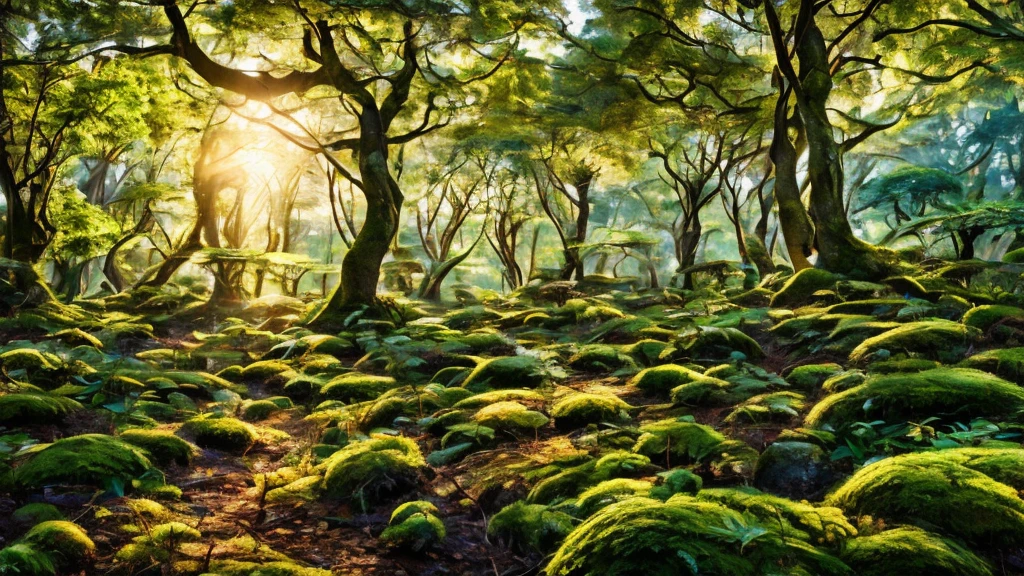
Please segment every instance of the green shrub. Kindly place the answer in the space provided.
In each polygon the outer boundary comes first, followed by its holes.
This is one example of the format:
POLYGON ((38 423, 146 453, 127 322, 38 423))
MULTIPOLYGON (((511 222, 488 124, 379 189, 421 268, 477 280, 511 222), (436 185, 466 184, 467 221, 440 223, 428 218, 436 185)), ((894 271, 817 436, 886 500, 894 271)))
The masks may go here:
POLYGON ((886 576, 897 574, 904 576, 991 576, 992 572, 983 560, 965 548, 951 540, 915 527, 906 526, 850 540, 840 558, 859 576, 886 576))
POLYGON ((212 414, 205 414, 186 421, 181 427, 181 431, 190 436, 196 444, 204 448, 216 449, 236 453, 244 453, 254 444, 257 438, 255 429, 250 425, 234 418, 219 416, 212 414))
POLYGON ((859 421, 882 419, 888 421, 919 421, 929 416, 955 415, 961 418, 1006 416, 1024 408, 1024 389, 988 373, 966 368, 939 368, 917 373, 901 373, 871 377, 861 385, 827 397, 813 407, 805 420, 809 427, 837 427, 859 421))
POLYGON ((323 487, 326 496, 338 499, 354 498, 363 503, 376 501, 382 497, 413 485, 417 474, 426 464, 418 446, 410 439, 399 437, 381 436, 347 445, 330 456, 317 467, 324 473, 323 487))
POLYGON ((122 432, 119 437, 124 441, 147 451, 158 464, 168 464, 172 462, 185 466, 189 464, 194 456, 196 451, 195 447, 168 431, 144 429, 130 429, 122 432))
POLYGON ((632 407, 618 397, 609 394, 573 393, 555 403, 551 410, 551 415, 554 419, 556 427, 562 430, 569 430, 603 422, 615 422, 628 419, 628 412, 632 407))
POLYGON ((15 469, 14 478, 16 485, 24 489, 37 489, 54 484, 82 484, 103 488, 110 480, 126 481, 139 476, 151 468, 150 461, 141 449, 115 437, 99 434, 86 434, 58 440, 36 453, 26 462, 15 469))

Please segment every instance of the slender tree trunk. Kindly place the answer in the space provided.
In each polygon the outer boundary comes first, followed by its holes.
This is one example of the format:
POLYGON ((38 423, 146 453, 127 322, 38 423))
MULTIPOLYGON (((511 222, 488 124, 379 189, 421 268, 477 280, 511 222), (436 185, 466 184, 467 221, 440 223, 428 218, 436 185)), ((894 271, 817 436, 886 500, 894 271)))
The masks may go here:
POLYGON ((813 253, 813 225, 801 199, 800 190, 796 174, 798 156, 797 151, 788 134, 789 126, 789 104, 790 90, 784 87, 784 81, 781 74, 776 73, 776 80, 779 85, 779 96, 776 106, 774 124, 774 133, 770 151, 770 156, 775 166, 776 176, 774 190, 779 209, 779 220, 788 253, 795 270, 801 270, 812 266, 808 258, 813 253))

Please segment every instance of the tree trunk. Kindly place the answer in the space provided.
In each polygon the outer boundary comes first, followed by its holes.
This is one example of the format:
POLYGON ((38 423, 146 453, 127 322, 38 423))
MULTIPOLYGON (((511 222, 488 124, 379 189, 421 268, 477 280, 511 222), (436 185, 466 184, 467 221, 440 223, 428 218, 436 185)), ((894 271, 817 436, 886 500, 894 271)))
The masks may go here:
POLYGON ((773 138, 770 150, 770 156, 775 166, 776 177, 774 191, 779 207, 779 222, 790 258, 795 270, 799 271, 812 266, 808 258, 813 252, 813 225, 801 199, 800 190, 796 174, 798 156, 797 151, 788 134, 789 127, 789 102, 790 90, 784 87, 785 82, 780 73, 776 73, 776 80, 779 85, 780 94, 776 105, 773 138))

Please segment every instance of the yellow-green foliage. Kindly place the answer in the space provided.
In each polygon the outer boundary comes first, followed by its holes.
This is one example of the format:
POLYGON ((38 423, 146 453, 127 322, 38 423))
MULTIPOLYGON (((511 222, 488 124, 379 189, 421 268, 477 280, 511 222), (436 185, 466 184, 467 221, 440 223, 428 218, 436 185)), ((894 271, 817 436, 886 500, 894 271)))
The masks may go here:
POLYGON ((115 555, 116 561, 133 565, 147 565, 154 562, 166 562, 170 557, 171 552, 178 549, 181 544, 198 541, 203 537, 199 531, 181 522, 170 522, 154 526, 150 529, 148 534, 136 537, 132 542, 122 547, 115 555))
POLYGON ((480 392, 488 389, 519 388, 534 388, 541 385, 545 381, 544 366, 540 360, 532 356, 523 355, 517 356, 501 357, 483 360, 471 371, 461 383, 461 387, 480 392))
POLYGON ((40 523, 31 528, 18 542, 27 545, 38 551, 48 554, 56 567, 68 569, 82 567, 93 554, 95 550, 95 545, 82 528, 72 522, 61 520, 53 520, 40 523))
POLYGON ((617 397, 609 394, 573 393, 556 402, 551 411, 551 415, 554 419, 556 427, 562 430, 566 430, 583 427, 589 424, 604 422, 613 422, 628 419, 627 411, 632 408, 629 404, 617 397))
POLYGON ((636 363, 630 356, 617 346, 605 344, 592 344, 583 346, 569 358, 568 365, 577 370, 600 371, 609 371, 627 368, 636 368, 636 363))
POLYGON ((580 494, 575 505, 579 517, 587 517, 604 507, 625 498, 636 496, 648 496, 654 485, 648 481, 623 478, 618 478, 602 482, 586 490, 580 494))
POLYGON ((319 494, 323 481, 321 476, 315 475, 296 479, 282 486, 269 490, 266 494, 265 499, 268 504, 291 504, 299 502, 307 502, 316 500, 319 494))
POLYGON ((668 343, 653 339, 644 339, 622 347, 622 352, 629 355, 638 363, 642 365, 650 366, 657 363, 662 352, 668 347, 668 343))
POLYGON ((255 442, 257 437, 255 429, 250 425, 234 418, 219 416, 215 414, 206 414, 196 417, 184 423, 181 428, 182 432, 192 437, 196 444, 202 447, 240 453, 247 451, 255 442))
POLYGON ((833 363, 826 363, 824 364, 811 364, 799 366, 791 370, 785 380, 797 389, 806 392, 811 392, 817 390, 825 380, 843 370, 841 365, 833 363))
POLYGON ((61 419, 70 412, 81 408, 81 404, 69 398, 55 396, 39 392, 41 393, 7 393, 0 396, 0 425, 11 426, 30 423, 53 422, 61 419))
POLYGON ((514 431, 519 430, 533 430, 548 424, 548 417, 539 412, 530 410, 525 406, 517 402, 511 401, 503 401, 490 404, 482 408, 473 416, 473 420, 482 425, 498 430, 514 431))
POLYGON ((725 422, 732 424, 744 422, 751 423, 761 423, 774 420, 787 420, 798 415, 799 411, 805 408, 805 396, 794 392, 782 391, 756 396, 740 404, 725 418, 725 422))
POLYGON ((927 417, 951 414, 968 420, 972 417, 998 417, 1011 414, 1024 407, 1024 389, 986 372, 964 368, 938 368, 917 373, 899 373, 871 377, 861 385, 827 397, 813 407, 806 419, 806 424, 811 427, 831 426, 836 427, 858 421, 881 419, 888 421, 919 421, 927 417), (865 402, 871 401, 865 414, 865 402))
POLYGON ((813 294, 819 290, 832 289, 841 278, 827 271, 815 268, 809 268, 800 271, 790 277, 778 292, 771 298, 771 307, 790 307, 810 301, 813 294))
POLYGON ((725 436, 708 426, 691 422, 668 419, 646 424, 640 427, 640 434, 633 448, 634 452, 653 458, 663 457, 666 453, 671 454, 678 464, 690 462, 701 463, 718 454, 722 445, 726 440, 725 436))
POLYGON ((972 356, 963 361, 962 366, 983 370, 1019 384, 1024 384, 1024 348, 1005 348, 986 351, 972 356))
POLYGON ((544 402, 544 396, 536 391, 523 389, 506 389, 502 390, 496 390, 475 394, 454 404, 453 408, 460 409, 467 409, 480 408, 497 402, 510 401, 519 401, 540 402, 544 402))
POLYGON ((273 401, 266 399, 248 401, 242 405, 242 414, 244 419, 250 421, 257 421, 266 419, 273 413, 278 411, 282 408, 273 401))
POLYGON ((783 535, 818 544, 838 545, 842 541, 857 535, 857 530, 847 519, 839 508, 813 505, 806 502, 799 502, 761 492, 752 488, 713 488, 700 491, 697 495, 697 499, 721 503, 732 509, 755 516, 761 522, 778 524, 778 528, 783 535))
POLYGON ((813 574, 824 576, 849 574, 849 570, 838 560, 799 540, 782 538, 773 531, 771 524, 756 524, 752 519, 718 503, 701 501, 689 496, 677 495, 665 502, 643 497, 629 498, 603 508, 571 532, 554 555, 545 572, 551 576, 595 576, 613 574, 641 574, 653 576, 670 576, 708 574, 738 576, 751 576, 763 574, 813 574))
POLYGON ((102 488, 111 479, 129 480, 144 473, 151 467, 150 461, 141 449, 115 437, 99 434, 86 434, 58 440, 35 454, 25 463, 15 469, 14 478, 16 485, 23 489, 36 489, 53 484, 84 484, 102 488))
POLYGON ((865 514, 898 523, 926 523, 974 545, 1016 547, 1024 545, 1024 503, 1018 494, 1018 490, 966 465, 972 459, 956 450, 915 453, 887 458, 863 467, 827 498, 827 504, 841 508, 849 514, 865 514))
POLYGON ((122 432, 119 437, 126 442, 144 449, 158 464, 167 464, 174 462, 184 466, 189 464, 196 453, 196 448, 186 441, 167 431, 161 430, 137 429, 130 429, 122 432))
POLYGON ((323 488, 326 496, 339 499, 354 498, 361 502, 374 501, 378 498, 413 485, 418 471, 426 465, 419 448, 412 440, 403 437, 380 436, 364 441, 350 444, 330 456, 318 467, 324 474, 323 488))
POLYGON ((0 574, 15 574, 19 576, 54 576, 57 572, 50 554, 37 550, 28 544, 16 543, 0 550, 0 574))
POLYGON ((369 375, 358 373, 347 373, 335 377, 328 381, 320 390, 321 395, 325 398, 345 401, 351 403, 374 400, 389 390, 396 388, 398 384, 395 379, 390 377, 369 375))
POLYGON ((60 510, 51 504, 41 503, 29 503, 15 510, 11 516, 11 520, 18 524, 32 526, 44 521, 53 520, 63 520, 64 517, 60 510))
POLYGON ((432 504, 425 501, 412 501, 401 505, 393 511, 388 527, 383 532, 380 537, 383 542, 401 548, 417 552, 433 546, 443 540, 446 535, 446 530, 444 524, 438 516, 439 510, 432 504))
POLYGON ((888 576, 896 574, 903 576, 992 576, 991 571, 985 561, 955 542, 951 540, 915 527, 904 526, 869 536, 860 537, 849 541, 840 558, 859 576, 888 576))
POLYGON ((570 532, 573 526, 572 517, 563 512, 551 510, 546 505, 536 504, 529 504, 524 501, 518 501, 496 513, 488 525, 488 534, 505 542, 518 550, 546 553, 558 546, 570 532))
POLYGON ((561 499, 574 497, 587 488, 609 479, 642 475, 651 470, 650 459, 643 455, 617 451, 563 470, 540 481, 529 493, 527 501, 534 504, 548 504, 561 499))
POLYGON ((869 338, 856 347, 850 354, 850 361, 858 362, 881 350, 885 350, 892 354, 904 353, 942 361, 955 360, 962 357, 964 351, 981 336, 981 331, 974 327, 943 320, 911 322, 869 338))
POLYGON ((964 316, 962 321, 965 325, 979 329, 983 331, 987 331, 997 324, 1004 323, 1015 323, 1019 324, 1024 322, 1024 309, 1012 306, 1000 305, 983 305, 971 309, 964 316))
POLYGON ((630 385, 650 394, 663 394, 681 385, 700 380, 704 378, 703 374, 676 364, 667 364, 642 370, 630 380, 630 385))

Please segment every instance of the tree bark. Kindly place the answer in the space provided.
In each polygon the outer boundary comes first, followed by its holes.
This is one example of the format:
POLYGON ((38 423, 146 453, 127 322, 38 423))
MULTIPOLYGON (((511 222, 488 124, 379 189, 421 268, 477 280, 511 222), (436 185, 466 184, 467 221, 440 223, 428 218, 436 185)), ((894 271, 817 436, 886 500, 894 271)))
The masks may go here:
POLYGON ((774 190, 779 209, 779 222, 791 262, 797 271, 813 266, 807 258, 813 253, 813 239, 814 229, 809 215, 802 201, 796 173, 798 156, 796 148, 790 138, 788 132, 790 127, 789 114, 790 89, 784 86, 785 81, 780 74, 776 73, 776 80, 779 85, 779 95, 774 116, 774 132, 770 152, 770 156, 775 166, 776 176, 774 190))

